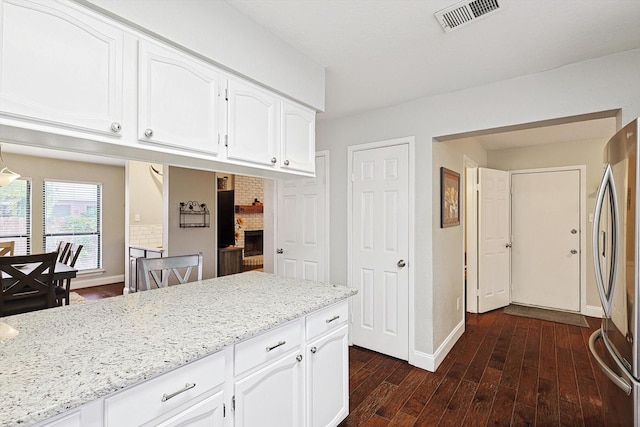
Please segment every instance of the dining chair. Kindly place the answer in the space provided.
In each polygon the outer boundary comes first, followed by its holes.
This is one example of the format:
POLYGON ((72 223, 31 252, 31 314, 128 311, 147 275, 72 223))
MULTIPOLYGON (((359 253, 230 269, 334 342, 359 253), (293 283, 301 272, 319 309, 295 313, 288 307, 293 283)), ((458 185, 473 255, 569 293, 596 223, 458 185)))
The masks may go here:
POLYGON ((56 260, 58 256, 57 251, 43 254, 0 257, 0 317, 48 308, 56 306, 56 302, 53 279, 56 260))
POLYGON ((197 267, 197 280, 202 280, 202 274, 203 254, 200 252, 196 254, 174 256, 159 258, 139 258, 137 262, 139 290, 148 290, 152 289, 152 284, 159 288, 168 287, 171 271, 180 284, 190 281, 190 276, 193 268, 197 267), (153 282, 149 279, 153 278, 153 282))
POLYGON ((0 256, 13 256, 14 254, 15 245, 15 241, 2 241, 4 242, 0 242, 0 256))
MULTIPOLYGON (((57 305, 69 305, 70 301, 69 295, 70 291, 71 279, 57 280, 54 287, 57 305)), ((69 248, 66 252, 65 256, 61 262, 71 267, 75 267, 76 261, 84 245, 72 243, 74 244, 69 244, 69 248)))
POLYGON ((59 255, 57 261, 65 263, 64 262, 65 257, 67 257, 69 251, 73 243, 64 241, 60 241, 58 247, 57 251, 59 255))

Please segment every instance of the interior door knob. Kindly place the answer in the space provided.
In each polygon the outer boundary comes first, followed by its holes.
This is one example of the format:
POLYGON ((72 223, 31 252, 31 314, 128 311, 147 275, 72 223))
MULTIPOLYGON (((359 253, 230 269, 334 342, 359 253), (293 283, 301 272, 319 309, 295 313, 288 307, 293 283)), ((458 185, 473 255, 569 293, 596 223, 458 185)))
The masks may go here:
POLYGON ((507 248, 511 248, 512 247, 512 243, 509 242, 505 244, 506 249, 507 248))
POLYGON ((572 229, 571 232, 571 234, 577 234, 577 230, 576 229, 572 229))
POLYGON ((571 254, 576 254, 579 252, 575 249, 572 249, 571 252, 571 254))
POLYGON ((397 267, 400 268, 404 268, 406 265, 405 261, 401 259, 397 263, 397 267))
POLYGON ((278 253, 276 254, 282 254, 284 253, 283 249, 279 248, 278 248, 276 252, 278 253))

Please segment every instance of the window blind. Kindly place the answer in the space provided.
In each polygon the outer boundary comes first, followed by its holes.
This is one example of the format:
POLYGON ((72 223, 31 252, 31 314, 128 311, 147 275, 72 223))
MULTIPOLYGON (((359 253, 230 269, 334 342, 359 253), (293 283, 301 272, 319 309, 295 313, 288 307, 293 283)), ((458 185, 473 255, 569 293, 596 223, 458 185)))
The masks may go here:
POLYGON ((27 255, 31 253, 31 181, 27 179, 17 179, 10 184, 0 188, 0 241, 15 241, 14 255, 27 255))
POLYGON ((43 229, 43 246, 47 252, 57 250, 60 241, 70 242, 83 245, 81 252, 75 266, 79 270, 89 270, 101 268, 101 255, 102 251, 101 226, 102 184, 72 182, 52 181, 45 180, 43 186, 43 229))

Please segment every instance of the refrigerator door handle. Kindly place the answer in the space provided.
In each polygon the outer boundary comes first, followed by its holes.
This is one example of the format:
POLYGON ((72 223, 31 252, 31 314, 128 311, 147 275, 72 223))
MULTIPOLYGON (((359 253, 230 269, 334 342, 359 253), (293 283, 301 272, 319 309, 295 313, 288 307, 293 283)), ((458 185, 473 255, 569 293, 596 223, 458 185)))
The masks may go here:
POLYGON ((627 396, 631 395, 633 389, 631 384, 624 378, 620 376, 611 369, 601 358, 597 353, 595 348, 595 344, 597 340, 602 338, 602 330, 598 329, 590 336, 589 341, 589 349, 600 368, 605 375, 617 386, 625 392, 627 396))
MULTIPOLYGON (((615 184, 612 169, 610 163, 606 167, 597 195, 592 235, 593 257, 596 281, 597 287, 604 312, 606 317, 610 317, 615 283, 617 272, 619 223, 617 198, 615 190, 615 184), (599 237, 600 225, 604 200, 607 188, 609 191, 609 204, 611 211, 612 235, 612 250, 608 261, 611 267, 609 272, 608 283, 608 292, 605 286, 601 263, 599 257, 599 250, 600 244, 599 237)), ((603 252, 606 245, 606 240, 603 245, 603 252)))

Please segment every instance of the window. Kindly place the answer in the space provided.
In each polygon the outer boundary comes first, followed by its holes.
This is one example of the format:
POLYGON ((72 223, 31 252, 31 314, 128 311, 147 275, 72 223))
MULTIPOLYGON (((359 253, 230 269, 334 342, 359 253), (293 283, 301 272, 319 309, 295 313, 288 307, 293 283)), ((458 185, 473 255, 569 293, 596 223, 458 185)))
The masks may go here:
POLYGON ((101 265, 101 222, 102 184, 52 181, 44 181, 43 234, 45 251, 55 251, 60 241, 72 242, 83 246, 75 266, 78 270, 86 270, 99 269, 101 265))
POLYGON ((17 179, 10 184, 0 188, 0 241, 15 241, 14 255, 27 255, 31 253, 31 184, 30 180, 24 179, 17 179))

